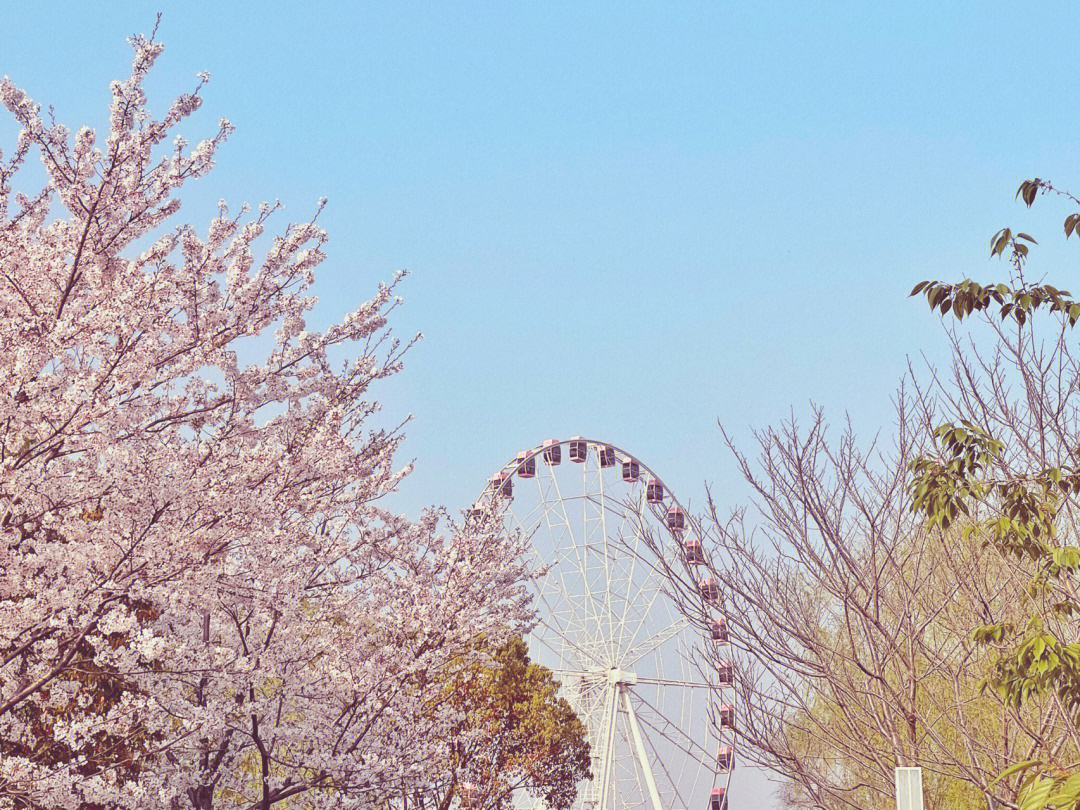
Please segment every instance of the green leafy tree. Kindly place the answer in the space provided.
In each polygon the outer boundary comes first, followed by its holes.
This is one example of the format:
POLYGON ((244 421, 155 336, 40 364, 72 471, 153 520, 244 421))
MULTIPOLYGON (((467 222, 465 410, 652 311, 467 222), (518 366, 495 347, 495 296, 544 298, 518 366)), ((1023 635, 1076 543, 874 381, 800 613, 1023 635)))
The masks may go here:
POLYGON ((476 810, 501 810, 509 806, 512 793, 524 790, 554 810, 567 810, 575 800, 580 782, 591 778, 589 748, 584 727, 567 701, 557 695, 559 685, 549 669, 530 661, 524 640, 516 636, 497 651, 493 664, 476 664, 456 675, 446 684, 446 699, 461 711, 462 718, 450 748, 450 779, 436 788, 436 810, 447 810, 456 798, 461 805, 476 810))
MULTIPOLYGON (((1005 227, 991 238, 990 253, 1008 261, 1008 279, 993 283, 923 281, 911 293, 924 297, 932 310, 959 321, 979 315, 983 330, 964 342, 952 325, 955 374, 943 396, 945 421, 932 431, 932 448, 911 463, 912 507, 947 544, 953 526, 1001 555, 1026 581, 1022 621, 982 623, 973 630, 973 638, 994 653, 985 683, 1017 713, 1035 701, 1051 701, 1068 720, 1068 727, 1045 739, 1031 757, 1015 762, 1000 775, 1000 782, 1015 785, 1015 805, 1022 810, 1080 809, 1080 769, 1075 746, 1080 720, 1080 633, 1075 619, 1080 612, 1080 500, 1080 365, 1073 328, 1080 319, 1080 303, 1068 291, 1031 279, 1027 264, 1035 238, 1005 227)), ((1037 177, 1021 184, 1017 194, 1029 208, 1040 195, 1053 195, 1078 208, 1080 199, 1037 177)), ((1071 210, 1064 219, 1064 238, 1080 234, 1080 213, 1071 210)))

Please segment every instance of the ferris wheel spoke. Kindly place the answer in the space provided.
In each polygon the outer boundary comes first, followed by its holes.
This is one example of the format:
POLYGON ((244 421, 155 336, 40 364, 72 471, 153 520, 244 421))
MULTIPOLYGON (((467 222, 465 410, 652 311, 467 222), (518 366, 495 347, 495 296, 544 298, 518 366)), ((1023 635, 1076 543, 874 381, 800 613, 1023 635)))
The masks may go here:
MULTIPOLYGON (((645 622, 652 612, 657 599, 663 591, 659 588, 655 588, 652 592, 648 603, 630 637, 627 647, 626 656, 632 655, 634 649, 634 643, 645 624, 645 622)), ((680 618, 666 628, 655 632, 645 643, 656 640, 659 636, 665 636, 654 643, 653 647, 645 652, 650 652, 668 639, 687 629, 688 625, 684 620, 680 618)), ((635 662, 646 653, 641 653, 634 658, 635 662)), ((639 592, 639 596, 645 592, 643 587, 639 592)))
MULTIPOLYGON (((564 580, 542 577, 536 585, 537 594, 547 610, 547 616, 559 616, 563 611, 549 600, 549 594, 559 597, 567 604, 574 607, 574 600, 566 589, 564 580)), ((567 634, 573 624, 573 620, 564 620, 559 623, 549 620, 541 622, 574 650, 584 656, 598 661, 593 654, 588 652, 567 634)), ((549 646, 558 656, 559 652, 549 646)))
MULTIPOLYGON (((684 808, 690 806, 686 799, 681 793, 679 785, 680 779, 672 775, 668 768, 666 758, 662 757, 656 748, 651 735, 644 735, 645 740, 649 747, 653 756, 654 761, 658 763, 660 768, 664 774, 675 798, 679 799, 679 804, 684 808)), ((643 721, 650 728, 652 728, 651 724, 643 721)))
MULTIPOLYGON (((636 507, 628 507, 611 497, 603 489, 596 505, 603 517, 605 538, 604 549, 608 587, 613 592, 609 600, 608 619, 618 625, 618 639, 616 645, 619 659, 625 659, 627 648, 633 644, 633 640, 642 623, 647 619, 651 605, 646 605, 642 610, 640 603, 648 588, 652 593, 652 599, 658 594, 659 588, 655 580, 648 577, 643 581, 637 574, 637 567, 642 561, 640 548, 627 542, 627 535, 637 537, 628 518, 636 507), (607 528, 607 518, 610 513, 618 518, 618 530, 612 535, 607 528), (610 574, 610 560, 621 558, 621 562, 615 569, 615 574, 610 574), (624 553, 620 555, 616 548, 608 543, 609 536, 613 538, 624 553), (625 589, 621 589, 616 599, 613 586, 625 582, 625 589), (627 632, 636 617, 639 625, 631 630, 628 641, 627 632), (640 617, 631 616, 631 612, 636 604, 639 609, 640 617), (621 609, 616 605, 616 601, 621 602, 621 609)), ((609 631, 614 639, 615 635, 614 623, 609 631)))
MULTIPOLYGON (((600 627, 600 612, 606 604, 602 601, 600 610, 597 609, 595 595, 590 578, 589 564, 588 521, 583 518, 582 535, 580 543, 575 536, 566 505, 568 499, 564 499, 562 494, 557 475, 552 475, 553 482, 564 522, 570 537, 570 547, 574 550, 579 575, 584 586, 586 603, 591 611, 586 620, 588 627, 596 628, 600 627)), ((582 501, 587 504, 587 497, 582 501)), ((597 643, 603 643, 598 638, 597 643)))
MULTIPOLYGON (((634 598, 640 595, 640 585, 636 593, 631 593, 634 582, 637 549, 633 548, 626 556, 619 561, 620 573, 626 581, 626 590, 622 596, 622 610, 618 618, 618 642, 617 647, 620 652, 626 649, 627 615, 634 598)), ((625 512, 621 515, 620 524, 617 531, 618 541, 625 545, 625 533, 624 529, 628 523, 628 516, 625 512)))
MULTIPOLYGON (((541 621, 541 624, 549 630, 575 652, 579 654, 582 658, 586 658, 595 662, 598 667, 603 667, 603 662, 592 653, 578 645, 561 632, 559 628, 554 626, 550 623, 541 621)), ((562 660, 565 660, 564 651, 556 650, 546 639, 540 638, 539 642, 562 660)))
MULTIPOLYGON (((650 601, 631 637, 631 646, 644 625, 657 599, 662 595, 667 596, 663 575, 656 563, 640 553, 640 545, 644 543, 651 548, 645 539, 648 529, 641 523, 641 516, 638 512, 638 521, 632 528, 632 534, 639 543, 628 548, 648 571, 639 590, 638 598, 643 598, 646 592, 646 586, 651 586, 650 601)), ((634 661, 647 654, 670 638, 689 628, 691 624, 680 615, 671 627, 663 628, 655 632, 641 644, 643 651, 634 659, 634 661)), ((663 518, 662 513, 655 509, 651 511, 659 522, 663 518)))
POLYGON ((663 729, 651 719, 649 714, 643 713, 638 716, 641 722, 649 727, 659 736, 702 763, 706 762, 709 757, 708 751, 697 741, 688 735, 647 700, 639 694, 634 695, 640 703, 649 709, 652 715, 663 721, 663 729))
POLYGON ((552 468, 550 486, 554 488, 554 499, 550 502, 545 501, 546 512, 550 523, 550 516, 554 514, 569 541, 561 544, 552 551, 558 557, 557 572, 564 592, 568 594, 568 603, 579 607, 576 618, 581 624, 581 635, 591 646, 595 643, 597 610, 593 596, 588 586, 586 573, 587 565, 584 556, 588 553, 580 544, 574 532, 557 477, 552 468), (567 585, 567 578, 572 572, 582 587, 573 589, 567 585), (569 597, 570 592, 576 593, 576 600, 569 597))
POLYGON ((610 609, 610 589, 611 582, 610 571, 610 552, 608 547, 607 516, 607 511, 604 504, 605 500, 605 493, 603 483, 603 476, 598 466, 597 475, 599 494, 599 512, 603 544, 604 578, 606 590, 606 601, 609 606, 607 611, 608 633, 609 640, 613 638, 613 613, 610 609))
MULTIPOLYGON (((556 525, 569 536, 569 543, 556 544, 554 551, 559 557, 555 562, 555 575, 558 579, 560 591, 566 603, 577 615, 571 618, 562 629, 563 635, 573 630, 569 625, 580 625, 579 633, 584 642, 589 643, 590 627, 594 625, 595 610, 588 590, 576 599, 571 596, 571 589, 567 587, 565 568, 558 563, 565 562, 576 566, 580 573, 583 567, 580 554, 561 495, 553 467, 549 467, 550 483, 555 489, 556 498, 550 502, 540 475, 536 477, 545 520, 550 534, 554 537, 556 525), (578 559, 572 560, 565 554, 560 554, 557 550, 559 546, 573 550, 578 559), (553 524, 552 517, 553 513, 558 522, 553 524), (560 507, 561 515, 556 510, 556 506, 560 507)), ((575 642, 572 646, 579 651, 584 651, 582 645, 575 642)), ((548 586, 554 585, 554 581, 547 581, 548 586)), ((595 658, 595 654, 590 653, 589 658, 595 658)))
MULTIPOLYGON (((634 547, 634 557, 642 565, 646 572, 642 579, 636 598, 637 602, 648 598, 648 602, 632 632, 628 646, 628 654, 632 654, 638 634, 645 628, 646 621, 653 612, 654 605, 662 595, 666 596, 663 578, 656 567, 641 554, 639 547, 644 535, 635 525, 632 530, 639 544, 634 547)), ((689 628, 689 624, 680 616, 668 627, 654 632, 644 643, 654 642, 654 646, 649 651, 673 636, 689 628)))
POLYGON ((642 641, 640 645, 632 648, 627 655, 626 666, 629 667, 645 656, 650 654, 666 642, 684 632, 689 628, 689 624, 684 621, 678 621, 657 631, 642 641))
POLYGON ((719 690, 716 686, 705 682, 672 679, 641 677, 637 678, 638 683, 653 685, 687 688, 704 689, 718 692, 719 690))

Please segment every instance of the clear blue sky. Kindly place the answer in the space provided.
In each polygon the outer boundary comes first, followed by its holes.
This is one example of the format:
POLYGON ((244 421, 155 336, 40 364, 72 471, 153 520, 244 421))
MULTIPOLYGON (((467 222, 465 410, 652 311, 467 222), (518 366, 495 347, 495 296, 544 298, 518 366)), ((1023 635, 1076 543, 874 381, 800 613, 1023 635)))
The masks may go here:
POLYGON ((352 307, 400 267, 412 271, 396 326, 401 333, 426 332, 402 375, 379 392, 390 420, 414 413, 402 459, 416 458, 417 470, 393 503, 407 512, 435 502, 460 509, 474 497, 491 471, 521 447, 576 433, 610 440, 636 453, 663 476, 685 502, 700 503, 706 479, 728 506, 745 496, 715 424, 719 419, 740 437, 818 402, 838 419, 846 409, 865 436, 890 425, 890 395, 910 355, 943 356, 936 320, 905 296, 916 281, 930 277, 994 277, 1003 269, 987 260, 988 236, 1007 223, 1033 233, 1054 283, 1073 286, 1078 246, 1060 244, 1061 208, 1048 200, 1029 213, 1012 199, 1020 180, 1036 175, 1080 189, 1076 32, 1080 14, 1073 4, 594 3, 100 3, 11 2, 0 5, 0 68, 70 125, 105 124, 109 80, 124 74, 130 58, 124 35, 150 29, 157 6, 165 11, 159 37, 168 47, 148 87, 159 111, 203 69, 213 73, 203 111, 183 129, 194 143, 224 114, 239 127, 188 211, 199 219, 218 196, 235 203, 280 198, 298 219, 326 194, 330 257, 318 283, 320 324, 352 307))

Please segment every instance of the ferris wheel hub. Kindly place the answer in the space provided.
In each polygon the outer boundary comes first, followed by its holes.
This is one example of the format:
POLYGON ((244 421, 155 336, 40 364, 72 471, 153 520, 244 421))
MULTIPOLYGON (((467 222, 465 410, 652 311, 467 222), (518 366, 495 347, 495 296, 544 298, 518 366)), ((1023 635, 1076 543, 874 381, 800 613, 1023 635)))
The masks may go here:
POLYGON ((614 667, 608 670, 608 681, 610 686, 615 687, 622 685, 635 685, 638 681, 636 674, 632 672, 614 667))

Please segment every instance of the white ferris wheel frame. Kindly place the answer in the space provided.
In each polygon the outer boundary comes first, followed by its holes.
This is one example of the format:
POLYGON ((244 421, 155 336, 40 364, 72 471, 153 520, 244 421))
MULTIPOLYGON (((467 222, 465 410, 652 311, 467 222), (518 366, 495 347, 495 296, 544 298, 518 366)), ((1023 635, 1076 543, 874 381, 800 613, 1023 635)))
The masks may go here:
MULTIPOLYGON (((721 769, 716 750, 710 755, 702 743, 689 742, 700 752, 691 754, 701 764, 711 761, 713 769, 713 787, 722 787, 721 804, 709 810, 726 810, 729 786, 735 763, 735 732, 716 720, 716 706, 710 698, 714 695, 723 700, 725 691, 731 693, 727 703, 734 704, 734 686, 687 678, 677 679, 638 677, 635 673, 613 666, 603 671, 576 669, 557 669, 552 672, 558 679, 576 678, 578 683, 591 679, 592 683, 604 686, 602 713, 598 723, 594 711, 586 724, 593 751, 594 771, 592 780, 575 806, 593 810, 616 810, 612 805, 614 791, 615 743, 618 716, 621 712, 625 718, 624 739, 631 744, 640 774, 644 779, 642 805, 647 797, 649 810, 681 810, 663 806, 646 746, 649 736, 642 732, 641 721, 630 694, 643 701, 633 688, 639 683, 672 688, 710 690, 708 726, 712 728, 716 744, 727 747, 729 762, 721 769)), ((475 508, 501 508, 504 521, 512 520, 518 524, 516 528, 525 528, 512 509, 513 496, 501 497, 508 479, 512 488, 516 480, 525 486, 527 479, 520 478, 521 472, 532 459, 537 479, 547 532, 552 532, 551 511, 541 485, 541 469, 548 466, 555 489, 553 494, 564 517, 563 526, 576 546, 576 541, 553 467, 561 463, 547 464, 546 453, 557 452, 565 464, 581 463, 584 493, 583 500, 588 501, 588 475, 595 472, 601 498, 611 498, 604 493, 603 475, 606 469, 612 469, 621 478, 622 464, 635 463, 639 472, 636 484, 645 488, 647 481, 659 484, 662 500, 655 504, 643 496, 638 498, 638 508, 643 503, 656 522, 655 527, 668 533, 667 547, 677 550, 672 556, 681 561, 692 574, 694 566, 686 561, 683 544, 686 539, 702 537, 700 528, 655 472, 633 455, 612 444, 582 437, 566 440, 552 440, 520 453, 508 462, 491 478, 475 508), (685 532, 669 531, 666 510, 676 506, 685 518, 685 532), (585 448, 585 459, 572 459, 569 452, 570 444, 582 443, 585 448), (614 464, 601 465, 599 461, 602 452, 614 455, 614 464), (590 461, 595 465, 596 470, 589 470, 590 461)), ((607 654, 592 654, 574 645, 559 628, 554 630, 564 642, 603 665, 619 653, 612 651, 610 637, 607 654)), ((609 547, 606 522, 608 507, 601 502, 598 521, 603 538, 605 559, 617 550, 609 547)), ((668 725, 662 730, 650 725, 649 730, 669 741, 668 728, 685 737, 685 733, 659 710, 649 706, 668 725)), ((696 626, 685 620, 665 638, 647 640, 656 648, 680 632, 693 631, 696 626)), ((634 565, 640 562, 657 572, 657 566, 643 557, 642 549, 628 549, 624 543, 615 543, 634 558, 634 565)), ((627 499, 618 503, 641 522, 640 530, 648 530, 646 516, 627 499)), ((604 598, 610 603, 611 576, 605 561, 604 586, 608 590, 604 598)), ((547 605, 545 595, 540 591, 541 623, 545 628, 543 607, 547 605)), ((650 612, 659 593, 654 593, 646 610, 650 612)), ((699 634, 697 641, 701 644, 714 643, 699 634)), ((566 653, 554 650, 549 643, 548 648, 561 657, 566 653)), ((713 656, 706 653, 701 659, 713 661, 713 656)), ((704 613, 711 614, 712 608, 706 603, 704 613)), ((642 658, 650 652, 646 648, 637 658, 642 658)), ((660 758, 653 745, 653 757, 660 758)), ((569 599, 570 595, 564 592, 562 597, 569 599)), ((684 752, 692 753, 677 743, 684 752)), ((649 554, 648 543, 643 551, 649 554)))

